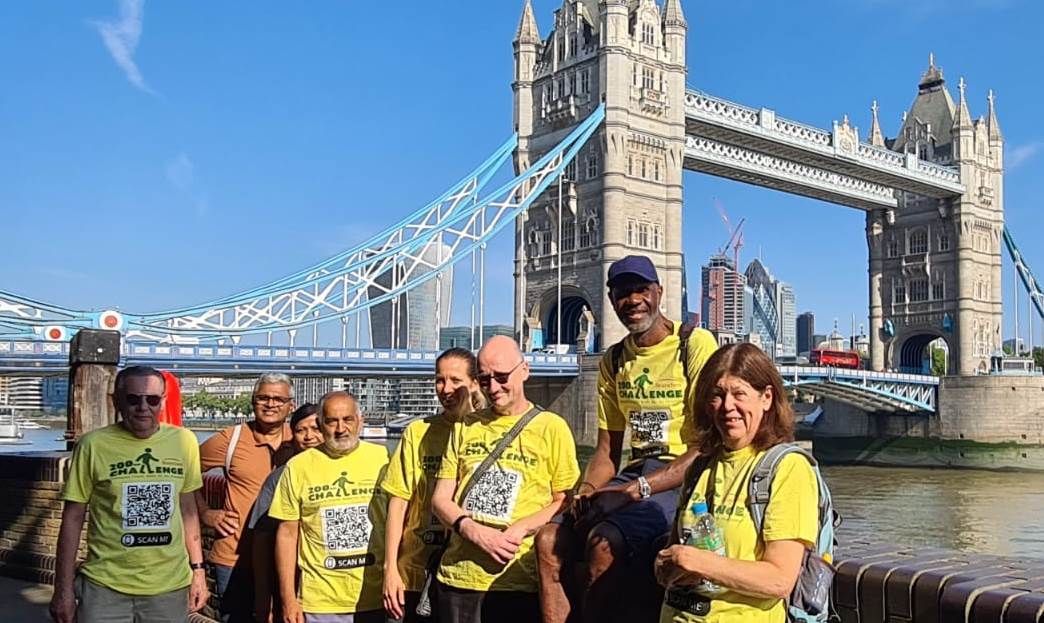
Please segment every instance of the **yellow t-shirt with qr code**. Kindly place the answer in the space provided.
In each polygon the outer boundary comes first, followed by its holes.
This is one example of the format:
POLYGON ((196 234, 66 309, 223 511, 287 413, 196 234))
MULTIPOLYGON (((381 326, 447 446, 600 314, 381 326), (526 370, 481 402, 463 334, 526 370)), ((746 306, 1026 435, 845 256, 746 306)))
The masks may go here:
POLYGON ((164 424, 148 439, 136 438, 119 423, 86 433, 74 448, 62 500, 88 504, 87 556, 79 571, 93 582, 123 594, 151 596, 185 588, 191 584, 191 572, 185 543, 179 495, 202 488, 198 441, 189 430, 164 424))
POLYGON ((361 440, 357 448, 345 456, 333 458, 320 448, 308 449, 289 460, 277 486, 269 514, 274 520, 299 521, 298 548, 298 566, 300 570, 299 599, 303 612, 318 614, 363 612, 382 608, 384 544, 384 520, 386 516, 386 498, 380 491, 380 483, 388 461, 387 450, 382 446, 361 440))
MULTIPOLYGON (((686 506, 706 500, 709 478, 714 474, 714 520, 722 533, 727 557, 736 560, 754 561, 763 559, 764 541, 800 540, 809 548, 815 543, 819 531, 818 504, 818 481, 812 468, 806 458, 796 453, 788 454, 781 460, 772 484, 771 496, 765 511, 762 538, 757 534, 747 503, 750 479, 756 464, 765 453, 749 447, 723 454, 722 458, 701 474, 686 506)), ((762 598, 733 591, 727 591, 710 600, 708 612, 704 613, 706 599, 702 607, 685 598, 685 591, 667 590, 659 623, 786 623, 787 617, 784 600, 777 598, 762 598)), ((682 534, 682 525, 677 525, 678 533, 682 534)))
POLYGON ((601 358, 598 385, 598 420, 600 429, 610 431, 625 431, 629 426, 631 431, 630 443, 632 459, 647 458, 675 459, 687 450, 687 444, 694 441, 692 413, 697 379, 705 363, 718 347, 714 335, 703 329, 694 329, 687 339, 688 378, 686 383, 685 368, 679 359, 679 331, 682 324, 675 322, 671 334, 654 346, 638 347, 630 335, 624 338, 619 370, 613 370, 612 353, 615 346, 606 351, 601 358))
MULTIPOLYGON (((573 489, 580 475, 573 436, 566 422, 558 415, 547 410, 535 416, 472 488, 466 500, 456 502, 479 523, 501 530, 551 504, 554 493, 573 489)), ((477 546, 454 533, 442 558, 436 579, 447 585, 465 590, 537 592, 538 584, 533 536, 526 536, 513 560, 502 567, 477 546)), ((464 422, 455 424, 437 478, 456 480, 458 493, 470 478, 473 471, 524 414, 497 417, 488 409, 471 414, 464 422)))
POLYGON ((406 589, 410 591, 420 591, 423 587, 426 566, 430 557, 442 542, 446 529, 433 514, 431 500, 440 464, 454 424, 441 413, 409 424, 403 432, 400 442, 393 454, 382 487, 385 492, 398 498, 409 501, 399 549, 398 567, 406 589))

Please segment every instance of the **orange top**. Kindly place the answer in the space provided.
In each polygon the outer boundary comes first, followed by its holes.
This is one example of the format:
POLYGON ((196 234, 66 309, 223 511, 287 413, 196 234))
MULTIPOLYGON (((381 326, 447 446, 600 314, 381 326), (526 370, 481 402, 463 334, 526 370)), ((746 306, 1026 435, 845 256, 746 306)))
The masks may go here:
MULTIPOLYGON (((255 422, 247 422, 250 435, 245 429, 237 442, 226 479, 224 510, 237 512, 239 519, 239 530, 235 534, 215 539, 209 558, 211 563, 226 566, 234 566, 239 556, 250 552, 250 542, 240 545, 254 503, 265 481, 275 466, 284 463, 292 454, 292 434, 289 424, 284 424, 281 442, 268 441, 255 430, 255 422)), ((200 447, 201 472, 217 467, 224 469, 227 450, 236 425, 225 428, 207 439, 200 447)))

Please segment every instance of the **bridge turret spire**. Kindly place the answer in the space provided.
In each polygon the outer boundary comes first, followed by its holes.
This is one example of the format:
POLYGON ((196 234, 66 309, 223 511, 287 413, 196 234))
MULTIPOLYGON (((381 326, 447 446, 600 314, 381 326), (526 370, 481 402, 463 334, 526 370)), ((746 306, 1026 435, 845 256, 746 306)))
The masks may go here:
POLYGON ((988 126, 990 139, 991 143, 999 143, 1003 141, 1003 137, 996 114, 995 105, 995 96, 993 90, 989 90, 987 98, 988 102, 988 126))
POLYGON ((532 6, 531 0, 525 0, 522 14, 515 39, 515 43, 539 43, 540 39, 539 30, 532 6))
POLYGON ((872 123, 868 138, 869 144, 879 147, 885 147, 886 145, 880 125, 878 112, 879 112, 878 102, 874 100, 871 107, 872 117, 872 123))
POLYGON ((966 97, 966 84, 962 76, 959 81, 958 85, 959 93, 959 99, 957 113, 954 118, 953 128, 956 130, 962 128, 972 128, 972 123, 966 97))
POLYGON ((678 26, 686 26, 687 24, 683 12, 681 4, 681 0, 666 0, 664 8, 663 17, 664 25, 669 26, 673 25, 678 26))

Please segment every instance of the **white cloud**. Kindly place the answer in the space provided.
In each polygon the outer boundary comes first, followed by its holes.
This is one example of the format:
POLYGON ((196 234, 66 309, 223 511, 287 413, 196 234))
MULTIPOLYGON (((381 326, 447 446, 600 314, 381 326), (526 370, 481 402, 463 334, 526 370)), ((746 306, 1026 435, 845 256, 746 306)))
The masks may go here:
POLYGON ((182 153, 166 164, 166 176, 171 185, 175 188, 182 191, 186 191, 190 189, 194 182, 194 164, 186 154, 182 153))
POLYGON ((206 193, 202 191, 196 181, 195 166, 190 157, 186 153, 181 153, 165 164, 165 173, 166 179, 175 190, 189 199, 197 216, 202 217, 209 213, 209 201, 206 193))
POLYGON ((144 12, 144 0, 118 0, 120 15, 118 21, 106 21, 98 20, 91 22, 101 36, 114 61, 123 71, 129 82, 140 90, 152 94, 156 94, 146 83, 134 59, 134 55, 142 33, 144 12))
POLYGON ((1038 142, 1009 148, 1005 156, 1005 164, 1007 169, 1010 170, 1017 168, 1024 164, 1037 155, 1044 146, 1044 143, 1038 142))

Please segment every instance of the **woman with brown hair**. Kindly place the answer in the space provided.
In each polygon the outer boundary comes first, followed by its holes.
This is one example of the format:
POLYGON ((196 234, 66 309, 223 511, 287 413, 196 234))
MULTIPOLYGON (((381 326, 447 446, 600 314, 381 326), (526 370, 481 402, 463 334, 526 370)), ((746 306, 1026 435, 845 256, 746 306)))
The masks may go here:
POLYGON ((798 579, 806 549, 814 547, 819 532, 817 475, 806 458, 792 453, 783 457, 775 475, 760 534, 751 518, 748 491, 754 467, 771 447, 793 441, 793 415, 779 373, 771 360, 759 347, 746 343, 727 346, 714 353, 704 366, 696 392, 694 420, 703 469, 691 471, 687 484, 693 493, 680 501, 679 525, 694 514, 688 510, 708 508, 724 540, 724 554, 677 543, 688 526, 677 525, 672 545, 659 553, 656 565, 657 579, 667 588, 660 622, 723 622, 742 621, 782 623, 787 620, 786 601, 798 579))

